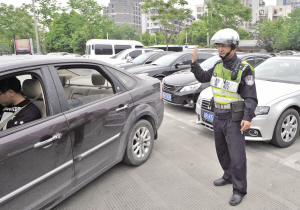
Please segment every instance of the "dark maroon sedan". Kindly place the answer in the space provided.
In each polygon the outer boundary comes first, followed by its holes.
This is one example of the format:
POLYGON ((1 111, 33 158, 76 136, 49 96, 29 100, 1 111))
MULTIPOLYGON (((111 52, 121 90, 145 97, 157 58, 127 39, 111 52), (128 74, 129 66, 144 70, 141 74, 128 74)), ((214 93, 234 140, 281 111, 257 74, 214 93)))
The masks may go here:
POLYGON ((107 63, 83 58, 70 58, 26 56, 22 57, 0 57, 0 80, 11 77, 16 77, 21 81, 23 95, 39 108, 41 118, 17 125, 0 131, 0 209, 48 209, 60 202, 110 168, 122 160, 128 164, 137 166, 143 164, 149 157, 153 147, 154 141, 157 137, 157 132, 162 122, 164 109, 162 95, 161 84, 159 80, 151 77, 133 75, 107 63))

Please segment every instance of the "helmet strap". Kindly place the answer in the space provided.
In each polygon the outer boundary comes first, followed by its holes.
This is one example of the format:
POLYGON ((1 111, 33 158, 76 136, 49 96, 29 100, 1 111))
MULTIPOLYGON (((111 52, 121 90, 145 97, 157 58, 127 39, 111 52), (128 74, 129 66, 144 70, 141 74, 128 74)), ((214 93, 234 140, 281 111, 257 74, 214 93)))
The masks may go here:
POLYGON ((225 56, 220 56, 223 61, 225 60, 228 55, 230 55, 230 53, 231 53, 233 49, 230 50, 230 51, 225 54, 225 56))

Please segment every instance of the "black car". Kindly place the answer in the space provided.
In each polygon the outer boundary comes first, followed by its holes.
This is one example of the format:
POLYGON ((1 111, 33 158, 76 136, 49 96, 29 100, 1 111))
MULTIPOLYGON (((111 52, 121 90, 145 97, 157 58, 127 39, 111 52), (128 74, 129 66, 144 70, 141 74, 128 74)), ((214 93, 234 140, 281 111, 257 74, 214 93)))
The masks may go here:
MULTIPOLYGON (((191 108, 195 108, 196 103, 199 95, 201 91, 210 85, 210 83, 201 83, 196 79, 194 75, 190 70, 190 68, 177 72, 169 76, 164 78, 162 83, 163 85, 163 95, 164 101, 176 105, 183 106, 191 108)), ((262 54, 237 54, 238 57, 246 61, 254 67, 271 57, 270 55, 262 54)), ((221 58, 217 55, 208 59, 199 65, 206 71, 214 66, 214 64, 221 58)))
MULTIPOLYGON (((30 121, 15 121, 14 126, 0 131, 1 142, 0 147, 0 209, 10 210, 15 209, 49 209, 63 200, 121 161, 136 166, 143 164, 150 156, 158 131, 163 119, 164 105, 161 94, 161 83, 156 79, 149 77, 133 75, 107 63, 96 60, 81 58, 70 58, 46 56, 42 58, 33 56, 6 56, 0 57, 0 81, 9 78, 18 78, 22 86, 22 91, 27 98, 32 100, 30 105, 34 104, 40 112, 40 117, 30 121)), ((14 91, 10 90, 0 93, 0 100, 1 104, 13 95, 14 91)), ((16 106, 11 106, 10 111, 18 110, 16 106)), ((20 113, 30 115, 24 108, 20 113)), ((19 114, 8 116, 13 120, 19 114)))
MULTIPOLYGON (((160 79, 161 80, 166 76, 167 76, 176 72, 187 68, 190 67, 191 62, 191 52, 193 51, 187 50, 183 52, 176 52, 165 55, 156 60, 149 65, 146 65, 138 67, 131 68, 127 70, 131 73, 138 74, 142 74, 160 79)), ((200 63, 210 57, 214 55, 215 54, 213 54, 198 52, 197 55, 197 61, 200 63)))
POLYGON ((122 69, 126 69, 125 70, 130 68, 142 65, 149 64, 161 57, 165 55, 171 53, 167 51, 163 51, 159 52, 160 51, 155 51, 153 52, 148 52, 140 55, 128 63, 127 63, 116 65, 122 69))

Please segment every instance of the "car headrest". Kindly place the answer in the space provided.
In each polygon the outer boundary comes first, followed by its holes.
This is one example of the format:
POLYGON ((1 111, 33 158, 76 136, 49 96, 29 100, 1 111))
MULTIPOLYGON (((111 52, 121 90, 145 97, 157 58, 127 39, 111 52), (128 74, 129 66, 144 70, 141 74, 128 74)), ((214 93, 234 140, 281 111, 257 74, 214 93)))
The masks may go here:
POLYGON ((60 80, 62 84, 62 86, 64 86, 68 83, 67 82, 72 76, 68 74, 62 74, 58 75, 60 80))
POLYGON ((42 89, 40 83, 37 79, 27 79, 23 81, 22 87, 24 95, 30 99, 34 99, 34 98, 39 95, 41 96, 37 99, 42 99, 42 89))
POLYGON ((92 77, 92 81, 93 85, 96 85, 94 86, 99 85, 104 85, 106 80, 101 74, 93 74, 92 77))

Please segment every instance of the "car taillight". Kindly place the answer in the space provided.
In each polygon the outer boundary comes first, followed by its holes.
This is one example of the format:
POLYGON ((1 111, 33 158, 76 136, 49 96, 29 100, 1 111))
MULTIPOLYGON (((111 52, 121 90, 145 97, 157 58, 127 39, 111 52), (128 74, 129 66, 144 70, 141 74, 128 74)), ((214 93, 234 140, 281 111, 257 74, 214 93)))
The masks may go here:
POLYGON ((160 80, 160 96, 159 100, 162 100, 163 96, 162 95, 162 82, 160 80))

